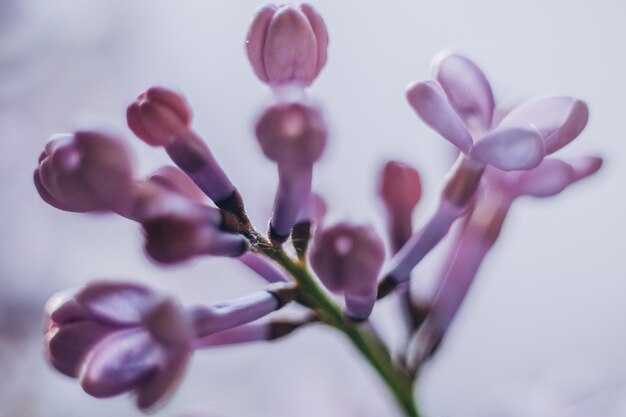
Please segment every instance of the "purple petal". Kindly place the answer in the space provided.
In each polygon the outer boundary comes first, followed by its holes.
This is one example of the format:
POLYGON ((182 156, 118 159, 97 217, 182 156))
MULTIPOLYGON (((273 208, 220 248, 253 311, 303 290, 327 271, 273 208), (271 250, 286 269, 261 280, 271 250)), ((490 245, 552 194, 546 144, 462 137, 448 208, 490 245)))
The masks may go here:
POLYGON ((179 92, 170 88, 162 86, 153 86, 148 89, 145 94, 147 100, 156 102, 166 107, 179 117, 185 125, 191 123, 192 114, 191 109, 184 96, 179 92))
POLYGON ((472 147, 473 140, 467 126, 459 116, 449 102, 441 86, 435 81, 425 81, 412 84, 408 88, 406 95, 409 102, 417 114, 425 123, 458 148, 465 153, 469 153, 472 147))
POLYGON ((246 36, 246 51, 250 62, 255 73, 262 81, 269 82, 265 67, 263 53, 267 32, 270 22, 276 11, 276 6, 272 5, 268 5, 263 7, 258 11, 253 20, 246 36))
POLYGON ((470 128, 475 128, 479 132, 486 132, 491 126, 494 109, 494 99, 490 84, 480 68, 470 60, 460 55, 446 53, 436 57, 433 66, 433 76, 440 83, 452 106, 470 128))
POLYGON ((603 162, 603 158, 592 156, 585 156, 573 160, 569 162, 574 172, 574 181, 578 181, 596 173, 602 166, 603 162))
POLYGON ((65 324, 81 320, 85 318, 85 313, 83 308, 75 299, 75 289, 68 289, 57 293, 50 298, 45 307, 46 314, 55 324, 65 324))
POLYGON ((555 195, 559 193, 569 185, 574 179, 574 172, 570 165, 560 160, 554 159, 545 159, 539 166, 531 170, 520 173, 516 188, 518 195, 527 195, 535 197, 547 197, 555 195))
POLYGON ((181 380, 190 359, 192 350, 183 348, 177 348, 175 349, 169 349, 156 374, 141 384, 136 391, 137 396, 136 401, 138 407, 142 410, 152 409, 167 399, 167 398, 174 390, 181 380))
POLYGON ((89 321, 80 321, 51 328, 46 335, 46 354, 52 365, 60 372, 71 377, 77 378, 82 364, 90 350, 94 346, 101 340, 116 330, 113 327, 89 321))
POLYGON ((137 284, 110 282, 103 281, 91 283, 77 294, 76 298, 78 302, 90 316, 107 323, 119 325, 129 325, 141 323, 143 314, 151 308, 158 299, 157 295, 146 287, 137 284))
POLYGON ((263 55, 266 73, 271 84, 280 84, 294 82, 299 82, 305 85, 309 85, 315 77, 317 69, 317 59, 318 51, 316 38, 310 23, 301 11, 289 6, 280 6, 274 15, 267 30, 264 46, 263 55))
POLYGON ((316 76, 317 76, 325 64, 327 59, 327 50, 329 39, 326 26, 320 14, 309 4, 301 4, 300 9, 307 18, 315 35, 317 43, 317 55, 316 76))
POLYGON ((546 154, 550 154, 560 149, 577 137, 584 128, 588 119, 588 108, 584 102, 574 98, 554 96, 535 99, 525 102, 513 109, 499 124, 503 127, 525 127, 534 126, 544 138, 546 154))
POLYGON ((162 365, 165 359, 165 351, 157 345, 147 332, 139 329, 130 329, 116 332, 102 340, 96 346, 88 357, 80 376, 81 385, 86 392, 95 397, 101 398, 113 396, 136 388, 141 384, 162 365))
POLYGON ((536 129, 528 128, 510 127, 512 128, 499 128, 490 132, 478 141, 474 146, 470 154, 472 158, 478 161, 489 164, 506 171, 526 169, 530 169, 536 167, 541 161, 544 155, 544 145, 542 136, 536 129))
POLYGON ((161 344, 167 346, 190 347, 193 333, 191 322, 188 317, 182 310, 180 306, 173 300, 169 298, 165 298, 144 315, 143 323, 145 327, 154 339, 161 344))

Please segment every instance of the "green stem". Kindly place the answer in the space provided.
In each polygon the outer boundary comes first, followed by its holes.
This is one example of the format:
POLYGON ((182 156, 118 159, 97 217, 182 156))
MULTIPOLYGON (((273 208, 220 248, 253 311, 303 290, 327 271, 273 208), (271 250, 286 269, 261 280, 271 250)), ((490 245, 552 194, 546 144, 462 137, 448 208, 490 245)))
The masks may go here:
POLYGON ((306 267, 301 263, 294 261, 280 248, 273 247, 264 237, 257 235, 255 249, 277 262, 291 274, 297 282, 304 299, 319 315, 320 319, 345 334, 357 349, 374 368, 386 384, 407 417, 420 417, 419 413, 413 398, 413 381, 405 371, 394 364, 385 346, 374 336, 362 326, 356 325, 346 319, 340 308, 317 283, 306 267))

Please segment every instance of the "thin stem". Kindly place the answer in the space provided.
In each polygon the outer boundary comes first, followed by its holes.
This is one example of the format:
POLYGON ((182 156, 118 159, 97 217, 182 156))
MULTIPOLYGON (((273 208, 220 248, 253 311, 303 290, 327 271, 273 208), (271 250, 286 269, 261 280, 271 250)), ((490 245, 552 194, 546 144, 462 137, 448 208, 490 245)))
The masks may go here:
POLYGON ((402 369, 396 366, 392 361, 388 351, 382 343, 362 326, 356 325, 347 320, 339 306, 334 303, 327 294, 317 283, 306 267, 302 263, 292 260, 281 248, 273 246, 263 237, 257 236, 256 250, 271 258, 287 270, 297 282, 303 298, 316 312, 320 319, 345 334, 357 349, 374 368, 386 384, 407 417, 420 417, 413 398, 413 382, 409 375, 402 369))

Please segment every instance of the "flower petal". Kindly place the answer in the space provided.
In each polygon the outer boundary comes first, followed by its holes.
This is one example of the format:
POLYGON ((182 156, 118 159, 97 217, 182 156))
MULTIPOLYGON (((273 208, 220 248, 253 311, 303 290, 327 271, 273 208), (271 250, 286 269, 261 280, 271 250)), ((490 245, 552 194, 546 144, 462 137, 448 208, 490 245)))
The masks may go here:
POLYGON ((577 137, 584 128, 588 119, 588 107, 583 101, 570 97, 552 96, 527 101, 513 109, 500 123, 500 127, 523 127, 534 126, 544 138, 546 154, 550 154, 560 149, 577 137))
POLYGON ((494 109, 494 99, 491 87, 486 77, 477 65, 467 58, 456 54, 445 53, 436 56, 433 65, 433 77, 440 83, 452 106, 470 128, 478 127, 479 132, 486 132, 491 126, 494 109))
POLYGON ((140 323, 144 313, 150 309, 158 299, 157 295, 146 287, 137 284, 112 282, 103 281, 91 283, 76 294, 76 299, 89 315, 106 323, 122 325, 130 325, 140 323))
POLYGON ((570 165, 560 160, 554 159, 545 159, 539 166, 531 170, 520 173, 516 188, 518 195, 527 195, 535 197, 547 197, 555 195, 559 193, 569 185, 574 179, 574 171, 570 165))
POLYGON ((95 397, 101 398, 113 396, 136 388, 160 367, 165 359, 165 350, 155 343, 148 333, 140 329, 133 328, 128 330, 118 331, 110 335, 97 344, 87 359, 81 373, 80 378, 81 385, 86 392, 95 397))
POLYGON ((406 95, 409 102, 417 114, 425 123, 458 148, 464 153, 468 153, 471 149, 473 141, 468 128, 449 102, 441 86, 435 81, 424 81, 415 83, 409 86, 406 95))
POLYGON ((264 82, 269 82, 269 80, 265 70, 265 66, 263 56, 263 51, 268 27, 276 10, 276 6, 272 5, 268 5, 261 8, 254 17, 246 37, 245 45, 247 54, 255 74, 264 82))
POLYGON ((470 154, 473 159, 485 163, 490 164, 498 168, 506 171, 528 169, 536 167, 542 161, 544 154, 544 145, 542 136, 537 130, 530 128, 512 127, 510 128, 500 128, 490 132, 478 141, 474 146, 470 154))
POLYGON ((575 159, 569 162, 570 165, 574 171, 574 180, 577 181, 585 178, 596 173, 603 165, 603 160, 601 157, 591 156, 583 156, 575 159))
POLYGON ((72 377, 77 378, 82 364, 91 348, 108 335, 116 330, 110 326, 104 325, 89 321, 80 321, 51 328, 46 334, 46 354, 50 362, 57 370, 66 375, 72 377))
POLYGON ((142 410, 153 409, 165 400, 174 390, 180 382, 189 362, 192 353, 191 349, 178 348, 180 349, 169 349, 157 373, 151 378, 147 380, 138 387, 136 392, 137 394, 136 402, 138 407, 142 410))

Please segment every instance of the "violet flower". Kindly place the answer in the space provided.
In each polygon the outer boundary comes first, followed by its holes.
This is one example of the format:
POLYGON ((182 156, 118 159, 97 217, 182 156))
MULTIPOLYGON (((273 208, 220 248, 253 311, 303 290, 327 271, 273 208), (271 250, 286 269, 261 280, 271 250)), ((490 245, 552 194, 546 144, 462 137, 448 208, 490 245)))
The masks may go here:
POLYGON ((470 59, 454 54, 442 54, 436 58, 434 65, 434 80, 413 83, 407 90, 407 99, 417 114, 423 121, 460 150, 461 155, 449 175, 443 190, 437 211, 422 229, 415 234, 392 260, 387 276, 381 287, 383 296, 399 283, 409 279, 411 270, 447 233, 453 222, 463 214, 477 189, 484 169, 489 165, 506 171, 531 169, 539 165, 544 156, 561 148, 578 136, 587 122, 588 112, 586 103, 571 97, 553 96, 530 100, 516 107, 503 118, 498 125, 493 125, 495 104, 491 88, 482 71, 470 59))
POLYGON ((271 5, 265 6, 258 11, 252 22, 246 38, 246 51, 254 72, 260 80, 272 86, 288 84, 310 85, 318 75, 325 63, 327 56, 328 34, 323 20, 313 7, 307 4, 303 4, 298 8, 286 5, 278 6, 271 5))
POLYGON ((185 370, 194 349, 203 345, 200 341, 214 333, 236 327, 258 319, 280 308, 293 299, 293 288, 286 286, 277 287, 209 307, 197 306, 190 309, 183 309, 174 301, 138 284, 106 282, 92 283, 75 293, 64 292, 52 297, 47 306, 46 352, 49 360, 56 369, 68 376, 78 378, 84 390, 91 395, 99 398, 113 396, 128 392, 135 393, 138 407, 145 410, 154 407, 172 392, 185 370))
POLYGON ((421 331, 422 344, 430 345, 431 349, 437 346, 457 313, 484 259, 497 239, 513 202, 519 197, 528 196, 539 198, 550 197, 556 195, 574 183, 596 173, 601 167, 602 159, 595 157, 582 157, 569 162, 556 159, 545 159, 537 168, 527 171, 504 172, 490 167, 485 174, 486 189, 478 200, 452 250, 439 282, 425 326, 421 331))
POLYGON ((130 104, 127 110, 127 121, 130 128, 138 137, 150 145, 164 147, 170 157, 198 186, 217 206, 225 210, 232 212, 245 223, 247 222, 241 197, 228 177, 216 160, 206 144, 190 127, 191 117, 191 111, 184 97, 176 91, 164 87, 158 86, 149 89, 138 96, 137 100, 130 104))
POLYGON ((344 294, 348 316, 356 321, 362 321, 368 318, 373 308, 377 295, 377 279, 385 258, 384 244, 371 227, 353 225, 346 223, 340 223, 331 227, 322 229, 315 238, 310 257, 312 267, 324 285, 332 292, 344 294))
POLYGON ((192 351, 194 331, 190 320, 176 302, 157 294, 143 286, 132 284, 100 282, 93 283, 74 294, 59 294, 51 299, 47 307, 49 321, 46 336, 47 355, 53 366, 62 373, 80 380, 81 385, 88 394, 100 398, 113 396, 128 392, 134 392, 138 407, 142 409, 152 408, 172 392, 185 370, 192 351))
POLYGON ((281 244, 287 240, 291 231, 297 220, 299 214, 310 197, 311 192, 312 172, 313 164, 318 160, 326 146, 328 131, 321 112, 316 106, 302 102, 281 102, 270 107, 262 114, 256 126, 256 135, 263 152, 270 159, 276 162, 278 166, 279 184, 276 195, 269 233, 270 238, 274 244, 281 244))
POLYGON ((73 134, 53 136, 47 144, 39 159, 39 164, 34 174, 34 183, 42 199, 51 205, 64 211, 81 212, 114 211, 125 214, 130 203, 133 180, 133 163, 130 151, 120 138, 110 134, 92 131, 79 131, 73 134))

